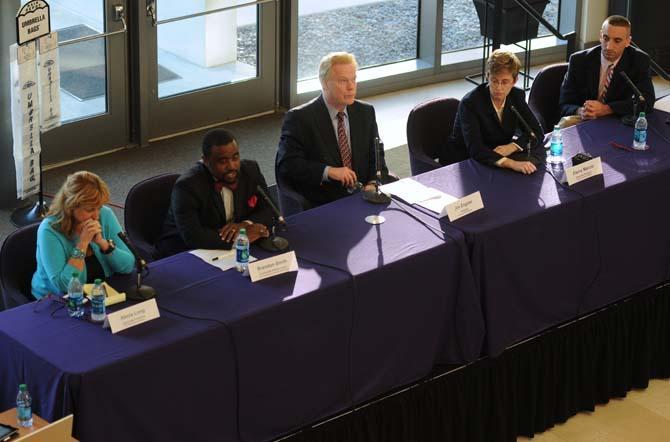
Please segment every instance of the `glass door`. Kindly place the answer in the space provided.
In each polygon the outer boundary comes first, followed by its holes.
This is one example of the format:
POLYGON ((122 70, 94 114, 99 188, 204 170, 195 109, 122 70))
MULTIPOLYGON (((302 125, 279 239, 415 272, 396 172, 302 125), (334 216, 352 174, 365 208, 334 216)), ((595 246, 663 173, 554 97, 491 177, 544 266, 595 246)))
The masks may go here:
POLYGON ((140 63, 147 63, 148 81, 148 133, 143 137, 149 141, 221 123, 232 119, 274 110, 276 101, 275 95, 276 47, 275 33, 277 17, 276 0, 253 1, 249 0, 146 0, 147 24, 150 30, 146 37, 148 53, 140 63))
POLYGON ((42 135, 42 162, 46 166, 102 153, 129 144, 127 92, 127 53, 126 0, 50 0, 51 28, 58 33, 60 65, 62 125, 42 135))

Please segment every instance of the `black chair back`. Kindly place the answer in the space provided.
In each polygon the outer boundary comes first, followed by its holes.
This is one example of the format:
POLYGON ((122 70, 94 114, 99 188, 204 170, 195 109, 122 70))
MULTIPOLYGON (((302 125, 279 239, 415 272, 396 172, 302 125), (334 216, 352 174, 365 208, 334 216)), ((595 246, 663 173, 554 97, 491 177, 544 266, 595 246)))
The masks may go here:
POLYGON ((552 132, 554 126, 561 119, 559 104, 560 91, 561 85, 567 71, 568 63, 560 63, 547 66, 540 70, 536 75, 531 88, 528 100, 529 106, 540 123, 544 132, 547 133, 552 132))
POLYGON ((411 171, 412 175, 417 175, 441 167, 437 160, 440 150, 445 149, 452 131, 460 100, 453 98, 438 98, 420 104, 413 108, 408 117, 407 126, 407 137, 411 171))
POLYGON ((128 236, 145 260, 150 261, 155 259, 155 244, 161 233, 164 221, 170 206, 171 195, 173 187, 180 174, 167 173, 146 179, 134 185, 128 193, 125 201, 124 222, 126 231, 128 236))
POLYGON ((33 301, 34 299, 31 293, 31 281, 36 268, 36 246, 39 223, 35 223, 18 229, 10 234, 5 240, 0 251, 0 286, 2 290, 2 304, 0 310, 7 309, 33 301))
POLYGON ((294 189, 290 182, 280 175, 277 166, 277 158, 275 158, 275 175, 278 191, 280 208, 282 215, 286 217, 312 208, 312 206, 306 198, 305 198, 294 189))

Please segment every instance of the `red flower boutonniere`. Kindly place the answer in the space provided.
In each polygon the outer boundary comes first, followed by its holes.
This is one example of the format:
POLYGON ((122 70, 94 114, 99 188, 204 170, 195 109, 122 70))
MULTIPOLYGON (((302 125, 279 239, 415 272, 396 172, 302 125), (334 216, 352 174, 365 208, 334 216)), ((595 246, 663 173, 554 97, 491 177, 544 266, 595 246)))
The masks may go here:
POLYGON ((257 205, 258 199, 256 195, 254 194, 249 198, 247 202, 249 207, 253 209, 257 205))

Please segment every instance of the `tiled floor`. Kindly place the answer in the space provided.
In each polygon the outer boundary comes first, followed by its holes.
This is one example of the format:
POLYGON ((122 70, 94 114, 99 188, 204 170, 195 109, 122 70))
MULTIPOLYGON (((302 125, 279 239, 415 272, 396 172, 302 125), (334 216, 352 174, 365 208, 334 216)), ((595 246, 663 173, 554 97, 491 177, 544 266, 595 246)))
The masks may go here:
MULTIPOLYGON (((653 380, 647 389, 630 392, 625 399, 619 399, 611 400, 608 404, 596 407, 595 413, 581 413, 573 417, 563 424, 558 425, 543 433, 535 436, 532 441, 539 442, 631 442, 635 441, 658 442, 670 440, 670 380, 653 380)), ((518 441, 531 441, 527 438, 518 438, 518 441)))

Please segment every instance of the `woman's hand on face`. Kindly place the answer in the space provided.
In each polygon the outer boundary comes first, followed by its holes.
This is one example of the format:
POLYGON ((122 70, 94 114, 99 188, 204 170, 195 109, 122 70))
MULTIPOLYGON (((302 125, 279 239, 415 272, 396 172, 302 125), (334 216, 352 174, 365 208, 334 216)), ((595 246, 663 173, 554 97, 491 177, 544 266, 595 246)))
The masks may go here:
POLYGON ((79 236, 82 242, 88 244, 92 241, 96 242, 102 241, 101 232, 102 231, 100 223, 92 218, 81 223, 79 236))

